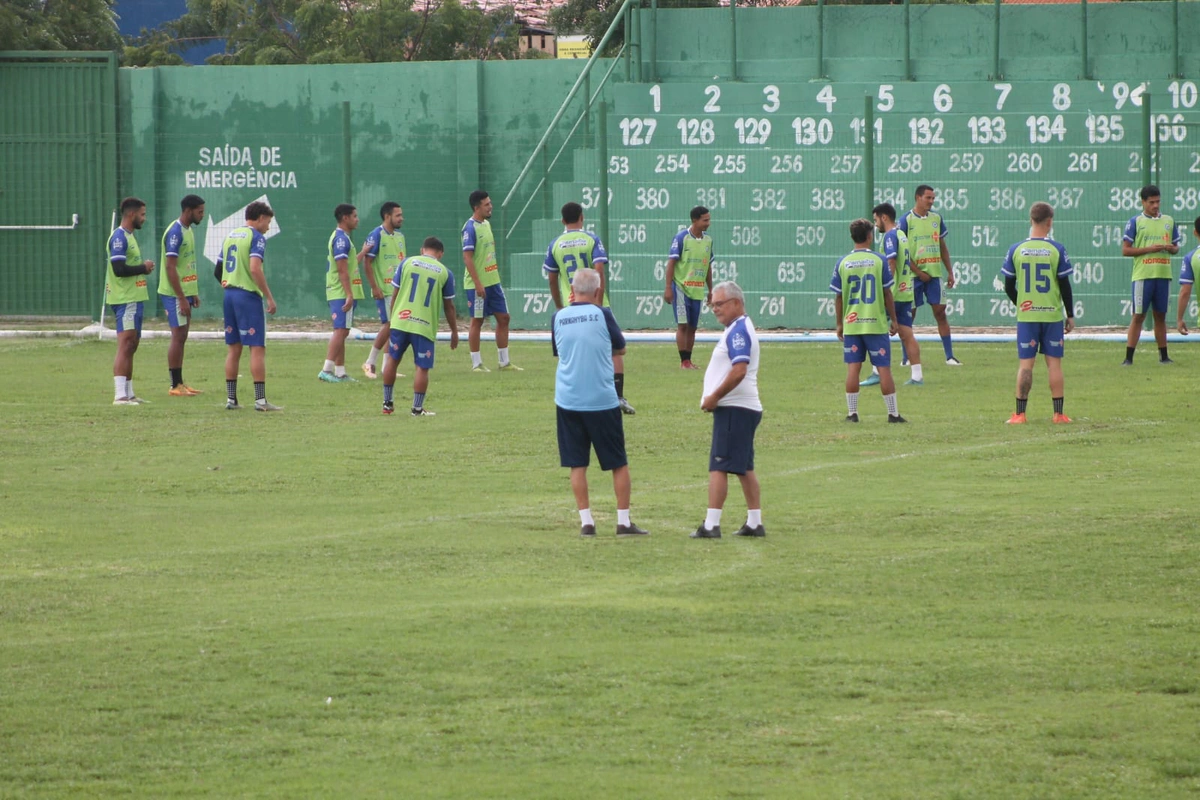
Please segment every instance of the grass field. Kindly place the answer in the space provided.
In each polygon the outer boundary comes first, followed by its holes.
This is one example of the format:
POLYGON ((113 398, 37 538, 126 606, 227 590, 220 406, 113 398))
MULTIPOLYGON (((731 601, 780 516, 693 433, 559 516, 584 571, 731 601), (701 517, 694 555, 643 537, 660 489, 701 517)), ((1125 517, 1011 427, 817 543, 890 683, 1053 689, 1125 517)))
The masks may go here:
MULTIPOLYGON (((633 345, 626 391, 639 413, 625 422, 633 479, 633 519, 653 532, 647 540, 616 540, 611 483, 594 467, 590 478, 600 537, 581 541, 565 470, 558 467, 553 424, 553 360, 546 345, 514 345, 523 373, 469 374, 466 353, 441 345, 428 403, 437 418, 381 417, 379 385, 318 383, 324 343, 270 345, 268 395, 285 413, 223 412, 222 345, 193 343, 185 374, 206 396, 167 398, 164 342, 151 340, 137 353, 137 390, 152 406, 111 407, 112 342, 0 341, 0 699, 0 796, 663 798, 1175 798, 1200 793, 1200 564, 1194 493, 1200 349, 1175 346, 1176 366, 1160 368, 1148 341, 1133 369, 1120 369, 1121 345, 1070 343, 1066 363, 1068 426, 1053 426, 1044 366, 1037 366, 1028 426, 1008 427, 1016 363, 1012 345, 959 345, 964 369, 946 369, 927 343, 926 386, 899 393, 908 426, 888 426, 878 389, 864 389, 859 426, 846 425, 839 347, 832 345, 763 345, 760 385, 767 412, 757 440, 766 540, 689 540, 704 513, 709 419, 698 410, 701 374, 680 371, 673 347, 633 345)), ((732 531, 745 510, 735 483, 723 522, 732 531)), ((398 382, 397 408, 407 408, 408 382, 398 382)), ((351 365, 361 361, 367 345, 352 343, 351 365)))

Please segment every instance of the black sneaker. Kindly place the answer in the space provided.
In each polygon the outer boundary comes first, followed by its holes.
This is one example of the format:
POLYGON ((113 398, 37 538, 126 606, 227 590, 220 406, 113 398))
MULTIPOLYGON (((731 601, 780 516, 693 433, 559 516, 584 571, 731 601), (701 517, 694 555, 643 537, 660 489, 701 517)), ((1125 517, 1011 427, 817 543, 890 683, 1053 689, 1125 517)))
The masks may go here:
POLYGON ((394 402, 384 402, 382 408, 382 414, 386 415, 390 415, 394 414, 394 402))
POLYGON ((618 525, 616 528, 616 536, 634 536, 649 535, 649 531, 638 526, 631 521, 629 525, 618 525))
POLYGON ((709 531, 702 523, 690 536, 690 538, 703 539, 717 539, 721 538, 721 531, 719 525, 709 531))
POLYGON ((845 421, 852 423, 859 423, 859 418, 857 413, 853 413, 846 416, 845 421))
POLYGON ((907 423, 907 420, 900 415, 899 414, 895 415, 888 415, 888 423, 907 423))
POLYGON ((436 413, 426 408, 411 408, 411 416, 418 417, 426 416, 431 417, 436 416, 436 413))
POLYGON ((596 536, 596 529, 594 524, 581 525, 580 537, 591 538, 596 536))
POLYGON ((735 536, 744 537, 766 537, 765 527, 761 524, 756 527, 751 528, 748 524, 744 524, 739 530, 734 533, 735 536))
POLYGON ((1133 363, 1132 359, 1127 358, 1122 361, 1121 366, 1131 366, 1134 364, 1133 363))
POLYGON ((1169 364, 1173 364, 1175 363, 1172 359, 1168 358, 1164 358, 1160 359, 1159 363, 1164 365, 1169 364))

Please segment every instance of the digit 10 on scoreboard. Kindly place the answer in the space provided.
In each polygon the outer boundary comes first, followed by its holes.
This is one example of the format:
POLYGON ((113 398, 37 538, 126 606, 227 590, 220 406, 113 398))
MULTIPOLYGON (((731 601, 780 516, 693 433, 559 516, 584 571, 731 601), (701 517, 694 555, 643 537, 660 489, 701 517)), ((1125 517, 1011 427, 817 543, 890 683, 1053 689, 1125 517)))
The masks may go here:
MULTIPOLYGON (((1009 245, 1027 235, 1029 205, 1042 199, 1055 207, 1054 237, 1065 245, 1077 267, 1076 312, 1081 324, 1123 324, 1131 264, 1120 255, 1123 224, 1142 209, 1137 195, 1144 179, 1143 103, 1151 99, 1151 169, 1163 192, 1163 210, 1189 231, 1200 208, 1200 94, 1194 81, 1128 81, 1108 82, 801 84, 672 84, 620 86, 610 126, 609 197, 610 231, 619 232, 621 223, 641 225, 634 241, 613 240, 609 247, 650 264, 664 258, 671 236, 686 223, 693 204, 711 209, 716 258, 756 301, 748 306, 769 324, 829 328, 828 279, 836 260, 851 249, 847 223, 880 202, 891 202, 900 214, 911 208, 914 187, 927 183, 938 193, 934 210, 944 215, 958 287, 949 296, 948 311, 966 325, 991 325, 1010 315, 993 285, 1009 245), (874 139, 874 195, 866 198, 867 136, 874 139), (874 122, 868 125, 864 109, 866 95, 872 96, 874 122)), ((651 270, 630 271, 627 291, 652 290, 656 284, 651 270)))

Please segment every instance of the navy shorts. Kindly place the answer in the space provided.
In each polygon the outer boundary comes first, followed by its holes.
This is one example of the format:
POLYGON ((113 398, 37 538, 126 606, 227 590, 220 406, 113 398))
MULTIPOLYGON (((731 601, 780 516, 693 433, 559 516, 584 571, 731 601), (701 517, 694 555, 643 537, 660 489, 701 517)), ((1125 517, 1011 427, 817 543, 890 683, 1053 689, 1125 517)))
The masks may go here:
POLYGON ((1132 314, 1145 314, 1151 311, 1165 314, 1168 310, 1170 287, 1170 279, 1159 278, 1153 279, 1136 280, 1132 282, 1132 314))
POLYGON ((913 301, 895 301, 894 305, 897 319, 897 325, 911 328, 913 324, 913 301))
POLYGON ((941 278, 935 277, 926 283, 917 278, 914 282, 914 307, 918 308, 924 305, 939 305, 943 304, 942 292, 942 283, 941 278))
POLYGON ((428 370, 432 370, 434 365, 434 342, 427 338, 418 334, 407 331, 392 329, 389 335, 389 347, 388 354, 397 363, 401 361, 407 349, 411 346, 414 354, 414 362, 417 367, 428 370))
POLYGON ((1028 359, 1036 357, 1039 351, 1048 357, 1062 358, 1064 354, 1064 324, 1062 320, 1055 322, 1017 322, 1017 337, 1018 355, 1020 359, 1028 359))
POLYGON ((848 364, 862 364, 869 355, 871 364, 877 368, 890 367, 890 350, 891 346, 888 334, 845 334, 843 340, 844 362, 848 364))
POLYGON ((709 467, 710 472, 722 472, 743 475, 754 469, 754 441, 756 430, 762 418, 762 412, 735 406, 719 406, 713 413, 713 428, 709 467))
POLYGON ((337 299, 333 300, 329 300, 328 304, 334 330, 343 329, 349 329, 353 327, 354 314, 357 308, 358 301, 355 299, 349 311, 343 312, 344 299, 337 299))
MULTIPOLYGON (((188 324, 189 317, 179 315, 178 310, 178 299, 173 295, 159 295, 160 300, 166 313, 170 328, 186 327, 188 324)), ((187 299, 190 306, 194 308, 197 304, 198 298, 190 295, 187 299)))
POLYGON ((622 415, 620 408, 596 411, 571 411, 556 406, 557 416, 557 434, 561 466, 570 468, 590 466, 590 450, 594 448, 602 470, 607 471, 622 467, 627 465, 622 415))
POLYGON ((226 287, 224 291, 224 306, 225 340, 228 345, 240 344, 252 347, 265 347, 265 315, 262 297, 256 293, 236 287, 226 287))
POLYGON ((467 300, 469 315, 472 318, 482 319, 488 316, 508 313, 506 298, 500 284, 496 284, 484 288, 482 295, 475 289, 467 289, 467 300))
POLYGON ((132 330, 136 331, 137 335, 141 337, 144 314, 144 300, 129 303, 113 305, 111 306, 116 322, 117 334, 132 330))
POLYGON ((691 328, 698 328, 702 304, 700 299, 687 297, 676 283, 673 289, 673 297, 672 308, 677 326, 685 325, 691 328))
POLYGON ((390 319, 388 305, 390 301, 390 298, 375 299, 376 306, 379 315, 380 323, 383 325, 389 325, 390 319))

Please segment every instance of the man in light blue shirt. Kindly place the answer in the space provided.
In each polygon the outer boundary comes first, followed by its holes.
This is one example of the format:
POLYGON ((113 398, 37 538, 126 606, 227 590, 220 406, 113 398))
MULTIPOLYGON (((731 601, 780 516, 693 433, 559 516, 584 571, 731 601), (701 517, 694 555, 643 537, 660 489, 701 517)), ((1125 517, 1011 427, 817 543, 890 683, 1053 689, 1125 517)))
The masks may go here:
POLYGON ((594 448, 602 470, 612 472, 618 510, 617 536, 647 535, 648 531, 632 523, 630 517, 631 482, 625 448, 622 418, 613 376, 613 356, 625 354, 625 339, 610 310, 601 306, 603 295, 599 273, 595 269, 584 268, 576 270, 572 283, 573 299, 571 304, 555 313, 551 321, 553 353, 559 360, 556 372, 555 398, 557 418, 557 434, 561 465, 570 469, 570 479, 581 521, 581 537, 596 536, 595 522, 591 514, 586 473, 590 462, 590 451, 594 448))

